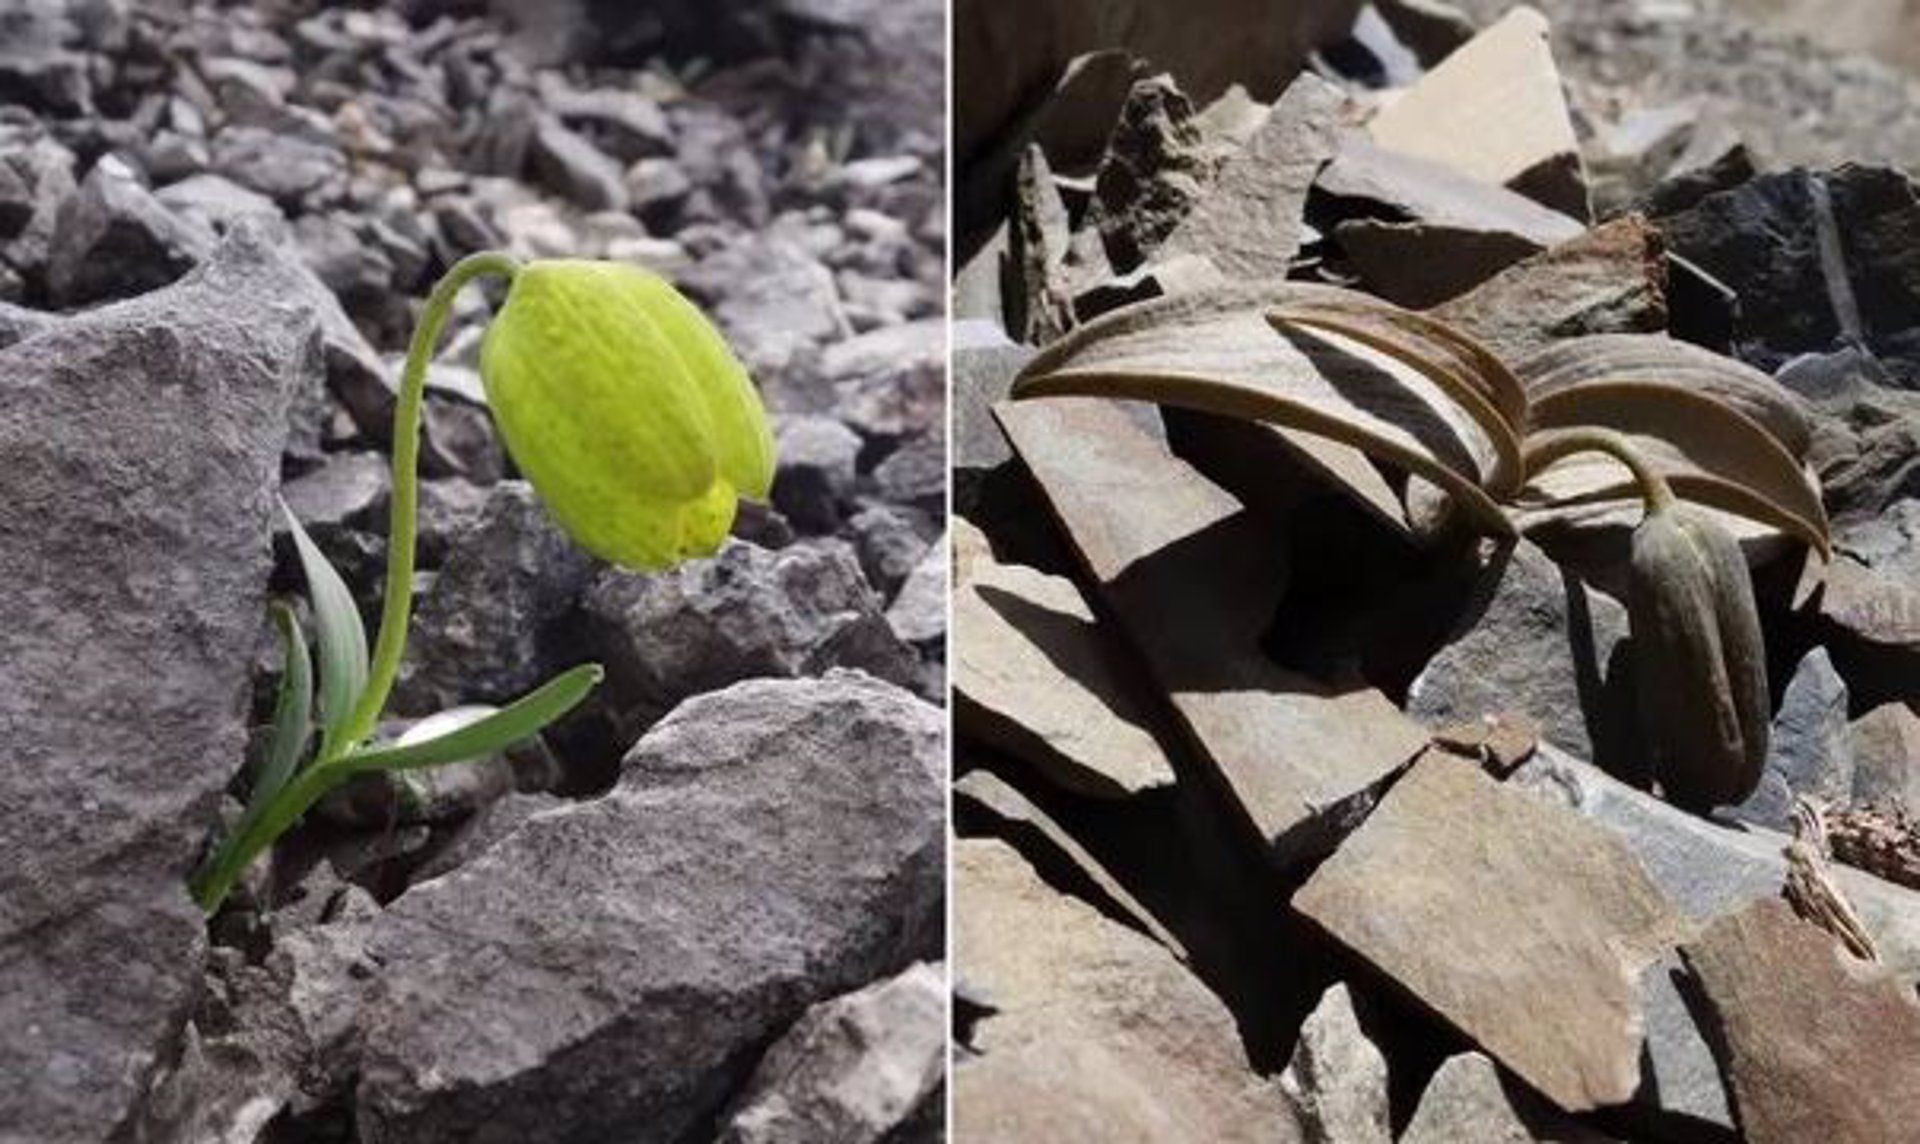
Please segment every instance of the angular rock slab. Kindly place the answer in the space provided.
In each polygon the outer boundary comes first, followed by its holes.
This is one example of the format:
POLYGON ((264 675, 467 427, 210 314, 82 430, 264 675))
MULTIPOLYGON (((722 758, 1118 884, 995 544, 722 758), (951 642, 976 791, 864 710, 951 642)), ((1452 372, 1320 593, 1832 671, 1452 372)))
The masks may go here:
POLYGON ((1717 1028, 1744 1138, 1757 1144, 1811 1141, 1890 1141, 1910 1139, 1920 1121, 1920 1005, 1909 982, 1848 955, 1828 933, 1797 918, 1783 901, 1763 900, 1714 924, 1680 952, 1701 986, 1709 1021, 1717 1028))
POLYGON ((265 615, 271 523, 290 394, 315 378, 321 362, 312 312, 282 301, 295 293, 293 269, 258 229, 238 227, 210 262, 172 287, 71 319, 0 354, 0 584, 0 725, 6 728, 0 775, 0 1041, 0 1122, 13 1139, 53 1142, 105 1140, 129 1116, 147 1078, 178 1037, 200 985, 205 924, 184 883, 223 786, 243 758, 250 667, 265 615))
POLYGON ((1758 789, 1731 812, 1739 818, 1785 832, 1791 831, 1793 806, 1797 797, 1811 798, 1823 805, 1843 805, 1851 796, 1854 783, 1854 765, 1847 715, 1849 700, 1848 685, 1835 669, 1826 648, 1816 647, 1802 658, 1788 684, 1772 725, 1766 762, 1758 789))
POLYGON ((1459 49, 1371 120, 1367 130, 1380 146, 1447 164, 1465 175, 1496 185, 1510 186, 1555 209, 1579 219, 1588 218, 1589 206, 1579 148, 1548 42, 1548 22, 1539 12, 1522 4, 1459 49))
POLYGON ((1099 629, 1092 610, 1073 581, 1017 565, 1004 565, 980 559, 954 594, 953 684, 958 727, 1032 764, 1062 788, 1093 797, 1121 797, 1174 784, 1172 765, 1152 733, 1153 720, 1114 659, 1120 649, 1099 629))
POLYGON ((998 840, 962 839, 953 844, 955 975, 995 1010, 976 1024, 970 1049, 955 1062, 952 1135, 955 1140, 1211 1141, 1280 1144, 1304 1139, 1276 1085, 1251 1071, 1230 1013, 1215 995, 1159 944, 1047 885, 1015 851, 998 840))
POLYGON ((946 973, 941 963, 921 962, 900 974, 855 992, 814 1005, 762 1058, 718 1138, 724 1144, 770 1144, 803 1139, 872 1144, 888 1138, 929 1102, 937 1102, 945 1072, 949 1023, 946 973))
POLYGON ((1215 768, 1275 863, 1283 867, 1320 854, 1370 806, 1379 787, 1424 748, 1428 735, 1375 689, 1336 691, 1274 664, 1258 645, 1284 582, 1276 538, 1234 498, 1170 452, 1112 403, 1086 399, 1043 399, 999 404, 996 415, 1155 681, 1167 693, 1205 761, 1215 768))
POLYGON ((634 746, 616 789, 597 800, 536 816, 467 866, 410 891, 390 907, 369 939, 369 952, 388 967, 369 1002, 357 1121, 369 1140, 678 1140, 712 1114, 751 1068, 753 1051, 817 1002, 873 980, 938 947, 942 911, 945 748, 941 712, 905 692, 856 672, 836 671, 819 680, 752 681, 687 701, 634 746))
POLYGON ((1469 763, 1434 752, 1422 758, 1293 898, 1293 905, 1564 1109, 1578 1111, 1625 1102, 1638 1087, 1642 1021, 1635 989, 1640 972, 1679 936, 1684 923, 1629 851, 1605 831, 1522 792, 1506 789, 1469 763))

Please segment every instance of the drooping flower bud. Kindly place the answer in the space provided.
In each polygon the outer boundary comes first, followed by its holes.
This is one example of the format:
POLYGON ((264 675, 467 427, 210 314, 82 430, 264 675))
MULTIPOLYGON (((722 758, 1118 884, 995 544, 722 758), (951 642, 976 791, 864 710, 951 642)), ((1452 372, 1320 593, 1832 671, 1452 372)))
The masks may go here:
POLYGON ((1683 504, 1672 504, 1649 512, 1632 536, 1628 602, 1642 733, 1658 778, 1669 801, 1700 811, 1743 801, 1759 784, 1768 748, 1769 700, 1762 635, 1747 566, 1736 540, 1709 517, 1683 504))
POLYGON ((629 263, 545 259, 521 267, 482 344, 481 371, 488 399, 509 454, 574 541, 600 557, 629 567, 660 568, 715 551, 732 525, 738 498, 765 499, 775 470, 773 439, 758 395, 744 369, 706 317, 662 278, 629 263))

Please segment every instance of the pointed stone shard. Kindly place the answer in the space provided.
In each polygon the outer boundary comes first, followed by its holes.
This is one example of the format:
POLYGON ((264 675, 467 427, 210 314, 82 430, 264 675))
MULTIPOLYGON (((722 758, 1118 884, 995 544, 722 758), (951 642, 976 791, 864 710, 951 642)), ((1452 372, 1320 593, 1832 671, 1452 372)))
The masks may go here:
POLYGON ((1511 188, 1581 221, 1591 216, 1579 148, 1549 45, 1547 20, 1537 10, 1521 5, 1458 50, 1375 117, 1367 130, 1381 146, 1446 164, 1468 177, 1511 188))
POLYGON ((1884 968, 1851 958, 1827 933, 1798 919, 1784 902, 1768 899, 1720 920, 1680 951, 1699 983, 1710 1022, 1717 1028, 1743 1134, 1756 1144, 1814 1141, 1889 1141, 1909 1138, 1920 1119, 1920 1006, 1910 984, 1884 968))
POLYGON ((1095 797, 1120 797, 1173 784, 1173 768, 1150 730, 1154 718, 1122 674, 1115 658, 1124 649, 1098 628, 1093 612, 1072 581, 1019 566, 976 561, 966 583, 956 589, 954 599, 953 671, 956 724, 963 731, 1029 762, 1062 788, 1095 797))
POLYGON ((1540 799, 1502 786, 1471 764, 1438 752, 1423 757, 1295 896, 1293 905, 1564 1109, 1578 1111, 1625 1102, 1639 1086, 1642 1015, 1636 998, 1638 974, 1681 934, 1682 920, 1629 851, 1604 830, 1540 799))
POLYGON ((1565 1144, 1602 1144, 1607 1138, 1570 1120, 1533 1094, 1504 1082, 1495 1063, 1483 1054, 1472 1052, 1455 1055, 1443 1063, 1430 1080, 1413 1117, 1401 1137, 1400 1144, 1456 1144, 1469 1140, 1480 1144, 1527 1144, 1550 1141, 1565 1144))
POLYGON ((1117 403, 1085 399, 1040 399, 996 405, 996 415, 1123 629, 1172 703, 1206 763, 1213 766, 1275 863, 1283 868, 1321 854, 1370 806, 1379 787, 1425 747, 1428 734, 1375 689, 1336 690, 1275 665, 1259 646, 1284 582, 1278 544, 1262 521, 1139 427, 1117 403))
POLYGON ((1342 982, 1328 989, 1301 1029, 1300 1038, 1279 1083, 1303 1116, 1310 1138, 1322 1144, 1391 1144, 1387 1066, 1385 1058, 1361 1028, 1348 987, 1342 982))

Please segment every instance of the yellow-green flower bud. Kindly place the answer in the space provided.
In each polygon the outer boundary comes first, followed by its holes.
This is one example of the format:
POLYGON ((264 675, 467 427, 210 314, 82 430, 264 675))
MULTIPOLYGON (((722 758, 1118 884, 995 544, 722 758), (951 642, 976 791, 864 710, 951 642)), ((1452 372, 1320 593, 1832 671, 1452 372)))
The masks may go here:
POLYGON ((717 550, 732 524, 738 498, 765 499, 774 473, 774 446, 760 399, 744 369, 705 316, 661 277, 627 263, 549 259, 528 263, 516 273, 507 300, 488 329, 482 345, 481 372, 491 408, 510 455, 566 532, 582 547, 607 560, 631 567, 660 568, 717 550))
POLYGON ((1768 748, 1769 697, 1762 634, 1747 566, 1736 541, 1707 516, 1677 503, 1648 513, 1632 537, 1628 603, 1642 731, 1663 791, 1671 802, 1702 811, 1743 801, 1759 784, 1768 748))

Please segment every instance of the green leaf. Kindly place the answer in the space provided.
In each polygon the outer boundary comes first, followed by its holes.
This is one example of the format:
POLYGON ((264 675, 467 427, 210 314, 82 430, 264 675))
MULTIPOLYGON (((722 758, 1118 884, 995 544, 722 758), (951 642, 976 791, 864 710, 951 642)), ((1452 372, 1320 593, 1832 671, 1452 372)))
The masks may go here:
POLYGON ((603 679, 604 671, 597 663, 577 666, 502 709, 435 738, 421 742, 369 748, 351 753, 331 764, 356 772, 405 770, 444 764, 494 753, 535 734, 576 706, 603 679))
POLYGON ((270 610, 284 652, 284 664, 274 711, 272 733, 268 750, 254 779, 248 805, 234 832, 236 836, 245 832, 292 777, 310 739, 313 698, 313 676, 308 648, 291 606, 275 600, 270 610))
POLYGON ((289 526, 308 584, 317 634, 320 675, 320 706, 324 730, 321 754, 326 755, 346 745, 337 741, 343 733, 368 678, 368 654, 365 632, 357 607, 346 585, 283 501, 281 507, 289 526))

